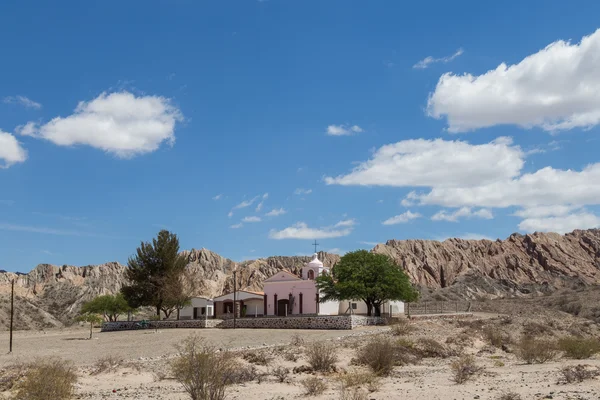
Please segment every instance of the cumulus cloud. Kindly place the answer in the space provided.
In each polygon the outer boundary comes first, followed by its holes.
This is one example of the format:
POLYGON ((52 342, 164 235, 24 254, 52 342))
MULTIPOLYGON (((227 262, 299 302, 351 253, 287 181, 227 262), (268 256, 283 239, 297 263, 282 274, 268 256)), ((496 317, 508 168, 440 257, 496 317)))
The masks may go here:
POLYGON ((386 220, 381 223, 384 225, 393 225, 410 222, 412 220, 422 217, 422 215, 418 213, 414 213, 410 211, 406 211, 406 212, 399 215, 397 215, 386 220))
POLYGON ((440 139, 430 140, 419 139, 402 141, 379 148, 370 160, 361 163, 348 174, 335 177, 325 177, 325 183, 329 185, 335 184, 340 185, 391 186, 401 187, 406 186, 473 186, 517 176, 524 163, 524 155, 520 147, 512 145, 512 138, 501 137, 487 144, 474 145, 461 141, 448 141, 440 139))
POLYGON ((112 93, 103 93, 91 101, 83 101, 78 104, 73 114, 67 117, 56 117, 47 123, 40 125, 30 122, 19 129, 21 134, 42 138, 61 146, 85 145, 100 149, 122 158, 129 158, 138 155, 155 151, 164 142, 172 146, 175 142, 175 124, 183 119, 181 112, 166 98, 158 96, 136 96, 128 92, 114 92, 112 93))
POLYGON ((219 195, 214 196, 212 199, 216 201, 221 199, 224 196, 221 194, 217 194, 219 195))
POLYGON ((287 212, 284 208, 281 208, 277 209, 273 209, 269 212, 265 214, 266 216, 273 217, 279 216, 284 214, 287 212))
POLYGON ((456 222, 462 218, 471 218, 492 219, 493 215, 491 211, 487 209, 481 209, 474 211, 468 207, 463 207, 453 212, 449 212, 445 210, 442 210, 438 212, 431 217, 431 220, 438 221, 443 221, 456 222))
POLYGON ((24 162, 27 158, 27 152, 21 145, 15 137, 9 133, 4 132, 0 130, 0 168, 7 168, 17 163, 24 162))
POLYGON ((17 96, 10 96, 3 98, 3 102, 7 104, 17 104, 27 108, 39 109, 43 108, 41 104, 30 99, 25 96, 19 96, 21 95, 17 96))
POLYGON ((250 223, 259 222, 261 221, 261 218, 257 216, 247 216, 242 219, 242 222, 250 223))
POLYGON ((285 239, 321 239, 342 237, 350 235, 353 229, 353 226, 342 225, 340 226, 336 225, 328 227, 316 228, 312 228, 303 222, 299 222, 280 231, 275 230, 271 230, 269 234, 269 238, 278 240, 285 239))
POLYGON ((431 56, 429 56, 413 65, 413 68, 418 69, 424 69, 428 68, 431 64, 438 63, 447 63, 453 60, 463 54, 464 50, 460 47, 455 53, 449 56, 439 58, 435 58, 431 56))
POLYGON ((238 224, 231 225, 230 228, 233 229, 238 229, 243 227, 243 224, 242 223, 238 223, 238 224))
POLYGON ((529 218, 525 219, 519 223, 519 229, 526 232, 537 231, 565 233, 577 229, 583 229, 596 228, 600 226, 600 218, 597 216, 584 210, 582 211, 566 215, 551 216, 535 218, 529 218))
POLYGON ((600 124, 600 72, 598 56, 600 52, 600 29, 588 36, 584 36, 580 43, 574 44, 568 41, 559 40, 513 65, 501 64, 496 68, 478 76, 469 74, 458 75, 447 73, 441 76, 434 91, 429 98, 427 108, 428 115, 435 118, 447 118, 449 132, 462 132, 495 125, 510 124, 527 128, 539 127, 547 131, 556 131, 577 128, 589 128, 600 124))
POLYGON ((339 222, 334 225, 336 227, 351 227, 355 225, 356 223, 357 222, 353 219, 346 219, 348 220, 343 220, 339 222))
POLYGON ((357 125, 347 126, 349 125, 329 125, 327 128, 327 135, 334 136, 340 136, 351 135, 357 133, 361 133, 365 131, 359 126, 357 125))

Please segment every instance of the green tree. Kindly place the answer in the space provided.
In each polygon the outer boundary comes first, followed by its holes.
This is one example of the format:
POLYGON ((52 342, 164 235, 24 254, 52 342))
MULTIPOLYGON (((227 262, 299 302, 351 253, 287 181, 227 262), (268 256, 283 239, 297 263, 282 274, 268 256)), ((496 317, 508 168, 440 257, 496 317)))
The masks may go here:
POLYGON ((93 331, 93 325, 96 324, 101 324, 104 320, 102 316, 98 314, 92 313, 81 313, 76 319, 77 321, 89 323, 90 325, 90 334, 89 339, 92 339, 93 331))
POLYGON ((179 242, 177 236, 165 230, 161 230, 152 242, 142 242, 138 248, 135 256, 129 258, 126 274, 129 284, 123 287, 121 291, 130 306, 134 308, 142 306, 150 306, 155 307, 158 316, 162 310, 167 319, 181 302, 182 287, 182 277, 188 261, 186 256, 179 254, 179 242))
POLYGON ((119 293, 115 295, 101 295, 88 302, 84 303, 81 310, 82 313, 92 313, 101 314, 104 316, 105 320, 113 322, 118 320, 119 315, 124 314, 133 310, 127 302, 122 293, 119 293))
POLYGON ((381 305, 387 300, 415 301, 418 297, 418 293, 412 286, 408 277, 392 259, 385 255, 377 254, 364 250, 358 250, 344 255, 339 262, 332 269, 332 275, 326 274, 317 277, 316 283, 320 293, 320 301, 360 299, 366 303, 368 315, 381 316, 381 305))

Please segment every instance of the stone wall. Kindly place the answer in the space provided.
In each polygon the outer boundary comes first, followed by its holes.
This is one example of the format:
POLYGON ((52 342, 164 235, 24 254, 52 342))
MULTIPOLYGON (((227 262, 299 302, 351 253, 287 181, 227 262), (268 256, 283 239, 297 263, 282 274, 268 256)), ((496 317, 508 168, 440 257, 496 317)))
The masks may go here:
MULTIPOLYGON (((263 329, 312 329, 335 330, 349 330, 359 326, 374 325, 381 325, 385 324, 384 318, 374 317, 342 315, 340 316, 298 316, 259 318, 244 318, 236 320, 236 328, 263 329)), ((233 320, 226 320, 218 327, 223 328, 233 328, 233 320)))
MULTIPOLYGON (((216 328, 222 321, 218 319, 198 319, 196 320, 173 320, 153 321, 149 321, 149 327, 144 329, 161 329, 184 328, 216 328)), ((118 321, 116 322, 104 322, 101 330, 102 332, 115 331, 143 329, 139 325, 140 321, 118 321)))
MULTIPOLYGON (((334 330, 350 330, 360 326, 377 325, 386 325, 385 319, 381 317, 371 317, 351 315, 327 316, 314 316, 300 316, 253 318, 240 318, 236 320, 236 328, 247 329, 311 329, 334 330)), ((232 319, 223 320, 219 319, 201 319, 197 320, 179 320, 149 321, 149 329, 194 328, 233 328, 234 320, 232 319)), ((143 329, 139 326, 139 321, 119 321, 117 322, 105 322, 102 326, 102 332, 143 329)))

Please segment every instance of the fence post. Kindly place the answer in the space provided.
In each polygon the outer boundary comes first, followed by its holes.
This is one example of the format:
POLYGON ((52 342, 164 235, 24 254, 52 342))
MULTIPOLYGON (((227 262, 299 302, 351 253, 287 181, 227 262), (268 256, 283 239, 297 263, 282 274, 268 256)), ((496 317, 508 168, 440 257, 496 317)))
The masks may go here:
POLYGON ((442 300, 441 305, 441 313, 442 315, 444 311, 443 308, 444 302, 442 300))
POLYGON ((458 301, 455 302, 456 309, 456 313, 458 313, 458 301))

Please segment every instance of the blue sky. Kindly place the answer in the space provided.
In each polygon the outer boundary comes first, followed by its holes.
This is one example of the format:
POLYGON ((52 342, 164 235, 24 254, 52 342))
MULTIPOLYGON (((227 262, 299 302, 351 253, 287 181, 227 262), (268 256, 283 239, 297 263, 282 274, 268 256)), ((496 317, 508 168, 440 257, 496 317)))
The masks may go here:
POLYGON ((518 1, 495 2, 301 1, 284 0, 80 2, 45 3, 23 0, 0 3, 0 46, 3 50, 0 80, 0 249, 0 269, 27 271, 39 263, 82 265, 127 260, 141 240, 150 240, 162 227, 179 234, 182 248, 208 248, 234 260, 310 253, 315 237, 323 250, 341 253, 392 239, 505 238, 513 232, 568 231, 599 226, 600 170, 597 153, 600 118, 600 43, 598 2, 518 1))

